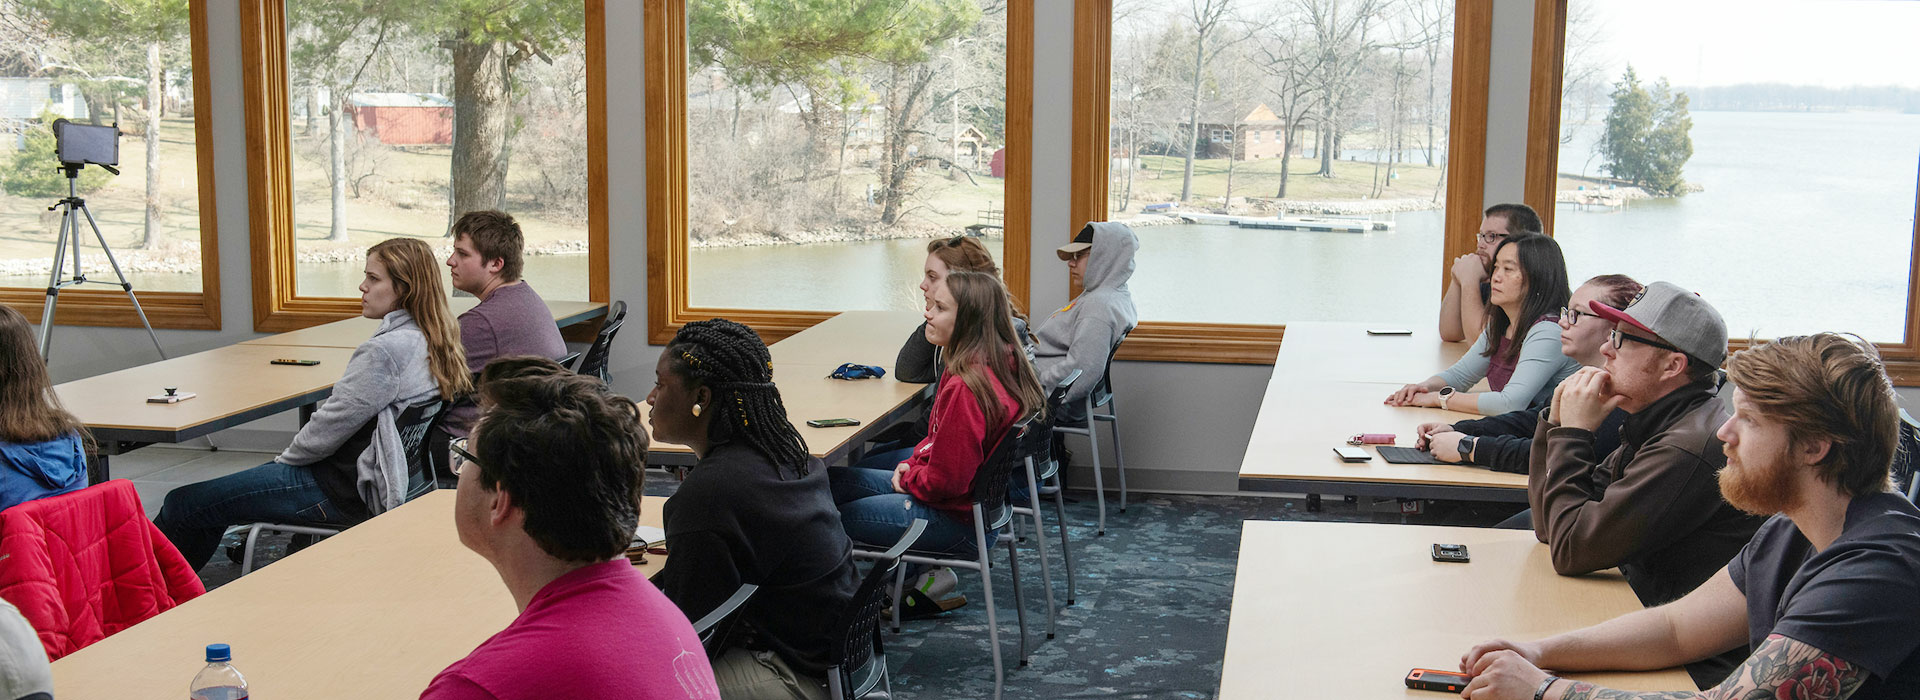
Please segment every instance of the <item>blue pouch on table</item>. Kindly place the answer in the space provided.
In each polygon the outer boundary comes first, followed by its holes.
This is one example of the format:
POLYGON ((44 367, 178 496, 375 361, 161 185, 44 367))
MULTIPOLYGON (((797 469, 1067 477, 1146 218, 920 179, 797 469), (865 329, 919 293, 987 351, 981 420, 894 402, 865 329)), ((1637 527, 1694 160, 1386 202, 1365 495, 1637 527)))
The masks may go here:
POLYGON ((886 373, 884 369, 876 366, 869 366, 852 363, 845 363, 828 376, 835 379, 852 380, 884 377, 886 373))

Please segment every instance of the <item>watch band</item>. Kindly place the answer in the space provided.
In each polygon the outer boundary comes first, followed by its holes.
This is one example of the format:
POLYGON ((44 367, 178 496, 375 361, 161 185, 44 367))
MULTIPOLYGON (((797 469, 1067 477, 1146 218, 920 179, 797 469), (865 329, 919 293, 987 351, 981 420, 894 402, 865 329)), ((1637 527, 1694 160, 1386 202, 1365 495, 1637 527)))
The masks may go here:
POLYGON ((1549 675, 1537 689, 1533 696, 1533 700, 1544 700, 1545 694, 1557 680, 1562 680, 1558 677, 1549 675))
POLYGON ((1459 451, 1463 457, 1463 461, 1470 463, 1475 463, 1474 454, 1477 449, 1477 436, 1463 436, 1459 443, 1465 448, 1459 451))

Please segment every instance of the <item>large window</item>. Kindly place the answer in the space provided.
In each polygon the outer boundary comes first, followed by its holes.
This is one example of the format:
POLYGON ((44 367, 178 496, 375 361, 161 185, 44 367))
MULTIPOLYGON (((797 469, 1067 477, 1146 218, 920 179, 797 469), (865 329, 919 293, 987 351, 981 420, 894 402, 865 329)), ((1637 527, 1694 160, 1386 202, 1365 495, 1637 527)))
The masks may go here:
POLYGON ((798 3, 776 0, 668 2, 648 4, 649 157, 650 331, 659 342, 686 320, 723 314, 753 324, 770 342, 844 309, 920 309, 923 305, 917 285, 930 238, 977 235, 994 254, 1017 297, 1025 297, 1027 172, 1032 3, 1001 0, 939 0, 931 2, 798 3))
MULTIPOLYGON (((68 180, 57 168, 51 121, 64 118, 80 124, 118 125, 120 176, 94 166, 81 170, 76 183, 103 236, 155 327, 218 329, 218 277, 212 207, 211 148, 206 148, 204 8, 200 2, 118 3, 105 0, 0 0, 0 232, 0 301, 14 306, 38 322, 62 218, 48 208, 68 195, 68 180)), ((81 219, 81 269, 88 279, 115 282, 116 287, 86 284, 61 293, 59 322, 95 325, 134 325, 138 323, 91 228, 81 219)))
POLYGON ((1573 278, 1618 271, 1645 280, 1669 280, 1701 294, 1722 312, 1735 339, 1767 338, 1826 330, 1851 332, 1888 346, 1895 357, 1912 356, 1912 271, 1920 132, 1920 50, 1910 33, 1920 22, 1920 4, 1886 1, 1838 3, 1796 0, 1769 3, 1763 12, 1740 2, 1661 3, 1650 0, 1575 0, 1542 10, 1564 12, 1557 142, 1534 158, 1553 168, 1553 232, 1565 250, 1573 278))
POLYGON ((526 237, 524 278, 549 299, 604 299, 604 195, 604 169, 592 167, 604 154, 604 108, 599 105, 601 0, 514 0, 492 3, 368 3, 346 0, 285 0, 279 3, 248 3, 249 26, 260 29, 248 53, 260 63, 250 86, 264 190, 256 195, 256 221, 266 215, 266 245, 256 248, 256 296, 269 293, 262 330, 303 325, 353 310, 338 298, 356 296, 365 248, 389 237, 416 237, 449 251, 448 227, 461 212, 497 208, 516 216, 526 237))
POLYGON ((1454 0, 1105 0, 1081 3, 1078 29, 1111 32, 1081 40, 1076 65, 1081 126, 1076 133, 1076 218, 1127 222, 1142 239, 1131 287, 1143 324, 1126 353, 1134 359, 1269 361, 1281 326, 1290 321, 1364 320, 1387 324, 1428 326, 1437 315, 1445 258, 1471 244, 1447 237, 1466 217, 1477 221, 1484 131, 1487 8, 1464 2, 1457 18, 1454 0))

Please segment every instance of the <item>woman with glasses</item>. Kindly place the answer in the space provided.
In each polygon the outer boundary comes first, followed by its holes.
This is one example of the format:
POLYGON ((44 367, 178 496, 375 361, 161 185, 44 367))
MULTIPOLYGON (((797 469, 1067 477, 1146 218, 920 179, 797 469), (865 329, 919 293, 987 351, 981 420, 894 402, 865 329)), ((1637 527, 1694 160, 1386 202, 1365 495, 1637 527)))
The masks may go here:
POLYGON ((1497 415, 1548 402, 1557 384, 1579 368, 1579 362, 1560 353, 1558 313, 1570 300, 1564 259, 1557 243, 1543 235, 1524 233, 1507 237, 1495 250, 1486 327, 1470 350, 1450 368, 1422 382, 1407 385, 1386 398, 1387 405, 1431 407, 1483 415, 1497 415), (1467 392, 1484 378, 1491 391, 1467 392))
MULTIPOLYGON (((1523 409, 1495 416, 1451 423, 1426 423, 1419 427, 1416 448, 1428 450, 1441 462, 1475 464, 1503 472, 1527 473, 1529 456, 1538 416, 1537 410, 1523 409)), ((1593 305, 1604 305, 1615 309, 1624 308, 1641 292, 1642 285, 1626 275, 1602 275, 1590 279, 1572 293, 1570 303, 1559 313, 1560 353, 1584 366, 1599 367, 1604 365, 1603 347, 1609 342, 1616 323, 1593 314, 1593 305)), ((1595 453, 1603 457, 1618 446, 1620 426, 1627 414, 1616 409, 1595 433, 1595 453)))
POLYGON ((1489 279, 1496 247, 1509 236, 1527 232, 1539 233, 1545 230, 1537 213, 1528 205, 1517 203, 1501 203, 1487 208, 1477 233, 1475 250, 1458 257, 1450 267, 1448 286, 1443 296, 1439 321, 1439 335, 1447 342, 1459 342, 1471 338, 1483 328, 1486 319, 1485 306, 1490 294, 1489 279))

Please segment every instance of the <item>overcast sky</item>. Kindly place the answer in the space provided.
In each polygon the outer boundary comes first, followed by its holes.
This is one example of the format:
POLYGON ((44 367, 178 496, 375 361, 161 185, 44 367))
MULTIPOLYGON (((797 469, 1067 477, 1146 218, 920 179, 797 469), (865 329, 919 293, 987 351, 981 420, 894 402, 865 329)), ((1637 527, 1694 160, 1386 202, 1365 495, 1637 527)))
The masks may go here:
POLYGON ((1619 66, 1630 60, 1643 81, 1665 76, 1675 85, 1704 86, 1754 82, 1778 82, 1829 86, 1894 84, 1920 89, 1920 0, 1571 0, 1574 5, 1592 5, 1604 42, 1601 54, 1614 66, 1609 81, 1618 76, 1619 66))

